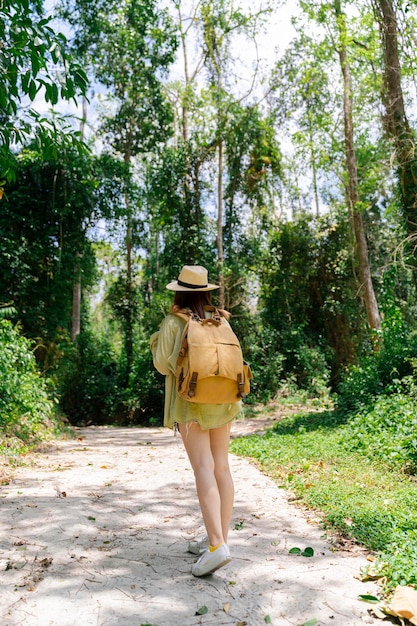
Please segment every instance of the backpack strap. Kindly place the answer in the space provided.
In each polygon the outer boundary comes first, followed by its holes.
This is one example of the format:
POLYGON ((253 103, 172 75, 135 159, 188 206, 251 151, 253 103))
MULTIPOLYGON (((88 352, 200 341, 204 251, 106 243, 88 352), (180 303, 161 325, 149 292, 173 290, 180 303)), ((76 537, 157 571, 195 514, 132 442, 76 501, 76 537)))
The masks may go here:
POLYGON ((184 312, 184 310, 176 312, 171 312, 171 314, 176 316, 186 321, 187 322, 189 321, 191 314, 184 312))
POLYGON ((181 364, 187 352, 188 348, 188 324, 191 318, 191 313, 188 313, 183 310, 176 312, 171 312, 171 314, 178 317, 186 322, 185 326, 182 332, 180 348, 177 360, 177 366, 181 364))

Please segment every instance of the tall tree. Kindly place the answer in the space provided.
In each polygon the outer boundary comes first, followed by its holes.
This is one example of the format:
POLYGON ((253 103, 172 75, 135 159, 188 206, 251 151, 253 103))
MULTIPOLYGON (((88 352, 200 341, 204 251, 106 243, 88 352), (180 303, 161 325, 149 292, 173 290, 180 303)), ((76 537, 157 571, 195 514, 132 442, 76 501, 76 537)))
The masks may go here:
MULTIPOLYGON (((177 42, 173 24, 166 11, 161 11, 155 1, 144 3, 137 0, 124 0, 120 3, 113 0, 102 0, 93 6, 84 0, 68 0, 66 15, 76 30, 75 42, 78 50, 87 50, 90 63, 96 79, 108 90, 115 111, 102 120, 100 131, 115 151, 121 155, 127 165, 132 165, 134 157, 152 152, 172 134, 172 112, 163 87, 162 80, 174 58, 177 42)), ((133 251, 133 236, 138 208, 126 189, 125 201, 126 215, 125 248, 126 252, 125 293, 125 344, 128 376, 133 361, 133 330, 135 314, 133 251)))
POLYGON ((0 222, 2 237, 0 249, 0 264, 2 268, 0 283, 0 301, 13 302, 26 334, 39 340, 38 357, 42 352, 44 364, 50 348, 55 349, 58 341, 69 336, 72 325, 72 299, 74 280, 74 267, 78 266, 85 285, 89 287, 95 280, 95 259, 88 231, 101 219, 120 214, 120 196, 128 180, 124 168, 116 161, 107 157, 95 157, 87 153, 81 155, 62 146, 55 157, 46 158, 40 151, 26 149, 17 157, 18 165, 15 182, 10 182, 7 195, 3 200, 0 222))
POLYGON ((334 7, 339 34, 338 50, 343 80, 343 91, 344 95, 343 103, 346 164, 347 176, 347 198, 352 218, 361 286, 369 327, 373 330, 381 330, 381 319, 373 285, 369 259, 368 248, 365 232, 363 216, 360 206, 360 200, 358 188, 357 162, 356 158, 354 134, 353 111, 352 103, 353 99, 353 87, 348 56, 347 41, 348 37, 346 21, 346 17, 341 8, 341 0, 334 0, 334 7))
MULTIPOLYGON (((47 104, 56 105, 59 99, 71 100, 87 91, 87 77, 80 64, 68 53, 65 36, 54 29, 50 18, 43 16, 43 0, 19 0, 14 2, 0 2, 0 63, 2 75, 0 86, 0 199, 5 182, 13 178, 16 161, 10 147, 14 144, 22 145, 35 128, 39 128, 40 116, 28 106, 42 92, 47 104)), ((50 125, 48 135, 43 131, 43 139, 53 146, 55 139, 54 126, 50 125)))
POLYGON ((383 50, 384 70, 384 77, 382 97, 385 108, 384 125, 388 136, 392 138, 395 148, 395 157, 398 168, 399 188, 402 210, 407 230, 413 241, 412 249, 415 261, 417 261, 417 248, 415 241, 417 234, 417 177, 416 134, 410 124, 406 113, 402 83, 402 72, 399 52, 398 37, 399 29, 395 5, 392 0, 373 0, 372 4, 379 23, 383 50))

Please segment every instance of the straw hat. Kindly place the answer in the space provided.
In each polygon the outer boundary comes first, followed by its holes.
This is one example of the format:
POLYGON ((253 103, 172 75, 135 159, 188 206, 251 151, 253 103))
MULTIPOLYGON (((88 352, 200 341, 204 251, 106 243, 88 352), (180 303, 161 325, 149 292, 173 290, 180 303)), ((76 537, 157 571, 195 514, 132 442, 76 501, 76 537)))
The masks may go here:
POLYGON ((218 287, 220 286, 208 283, 208 273, 207 269, 201 266, 189 266, 187 265, 182 268, 177 280, 172 282, 167 285, 167 289, 174 291, 185 291, 189 292, 202 291, 209 291, 220 288, 218 287))

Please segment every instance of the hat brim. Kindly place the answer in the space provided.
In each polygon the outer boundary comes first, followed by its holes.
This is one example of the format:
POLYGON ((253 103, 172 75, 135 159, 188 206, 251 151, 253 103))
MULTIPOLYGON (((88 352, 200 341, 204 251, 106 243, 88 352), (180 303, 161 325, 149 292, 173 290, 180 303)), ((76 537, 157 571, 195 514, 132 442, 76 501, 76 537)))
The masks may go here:
POLYGON ((172 291, 191 292, 211 291, 212 290, 218 289, 219 287, 220 286, 208 283, 206 287, 190 288, 179 285, 177 281, 173 281, 166 286, 166 288, 172 291))

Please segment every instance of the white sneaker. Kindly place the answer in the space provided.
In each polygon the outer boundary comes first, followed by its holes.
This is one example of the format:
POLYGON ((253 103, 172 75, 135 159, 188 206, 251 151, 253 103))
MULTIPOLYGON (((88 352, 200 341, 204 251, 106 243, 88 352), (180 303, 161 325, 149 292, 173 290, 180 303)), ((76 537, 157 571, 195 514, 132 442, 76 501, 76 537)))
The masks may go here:
POLYGON ((198 555, 200 555, 206 551, 209 547, 209 540, 207 536, 204 537, 204 538, 199 541, 195 540, 188 543, 188 552, 198 555))
POLYGON ((198 560, 193 566, 191 571, 194 576, 204 576, 212 573, 216 570, 222 567, 231 561, 231 557, 228 545, 224 544, 212 553, 208 549, 202 554, 198 560))

